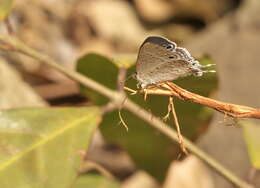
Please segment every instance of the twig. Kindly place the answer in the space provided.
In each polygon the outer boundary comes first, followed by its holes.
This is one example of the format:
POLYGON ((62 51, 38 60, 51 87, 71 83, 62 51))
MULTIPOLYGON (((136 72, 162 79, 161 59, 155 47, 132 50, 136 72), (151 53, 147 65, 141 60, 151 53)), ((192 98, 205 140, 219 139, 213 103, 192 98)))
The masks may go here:
POLYGON ((89 161, 84 161, 83 164, 81 164, 79 171, 80 173, 84 173, 94 169, 95 170, 97 171, 104 176, 110 179, 116 180, 114 179, 116 179, 110 172, 100 165, 99 164, 88 160, 89 161))
POLYGON ((121 107, 118 111, 118 113, 120 120, 119 124, 122 123, 122 124, 126 129, 126 131, 128 131, 128 127, 124 120, 123 119, 121 113, 121 107))
POLYGON ((256 177, 258 171, 257 170, 255 167, 251 167, 250 171, 249 171, 247 179, 249 183, 253 184, 254 180, 256 177))
MULTIPOLYGON (((121 93, 111 90, 89 78, 69 69, 66 68, 60 65, 50 58, 34 50, 12 36, 0 35, 0 42, 4 43, 9 46, 13 47, 21 53, 25 54, 46 64, 63 73, 72 79, 93 90, 107 97, 118 106, 120 107, 126 96, 121 93)), ((207 154, 200 149, 190 141, 184 138, 184 142, 187 148, 195 155, 204 161, 210 166, 222 175, 228 180, 234 184, 239 187, 248 188, 252 188, 252 186, 246 182, 239 178, 216 161, 207 154)), ((148 123, 151 126, 156 129, 169 138, 174 141, 178 142, 178 137, 176 132, 160 120, 157 118, 153 118, 151 122, 152 114, 148 112, 128 99, 123 105, 123 107, 131 112, 141 119, 148 123)))
POLYGON ((112 102, 108 102, 108 103, 101 107, 102 112, 102 116, 103 115, 107 113, 111 112, 117 109, 117 105, 116 107, 115 104, 112 102))
MULTIPOLYGON (((119 70, 117 81, 117 91, 120 93, 124 93, 124 86, 126 78, 127 70, 125 67, 120 67, 119 70)), ((119 124, 122 124, 126 129, 126 131, 128 131, 128 127, 124 120, 123 120, 121 112, 123 105, 123 104, 127 98, 128 97, 126 97, 122 104, 120 104, 122 105, 116 108, 118 108, 118 112, 119 118, 120 119, 119 124)))
MULTIPOLYGON (((227 115, 234 118, 253 118, 260 119, 260 109, 239 105, 228 103, 223 102, 209 98, 190 92, 178 86, 171 82, 167 82, 165 83, 161 83, 155 86, 151 86, 151 87, 145 89, 146 94, 155 95, 174 96, 182 100, 186 101, 190 101, 204 105, 214 109, 227 115)), ((141 90, 139 91, 133 91, 136 93, 144 93, 144 92, 145 91, 141 90)))
POLYGON ((169 119, 171 110, 173 110, 171 108, 170 101, 168 104, 167 111, 166 115, 162 118, 164 120, 162 121, 167 121, 169 119))
POLYGON ((169 98, 169 104, 171 108, 172 113, 173 115, 174 123, 176 127, 178 138, 181 149, 187 156, 188 154, 188 153, 185 147, 183 139, 181 132, 180 127, 177 116, 174 105, 173 101, 173 97, 171 95, 169 98))
POLYGON ((124 92, 124 85, 126 77, 127 69, 124 67, 120 67, 119 70, 117 81, 117 88, 119 92, 124 92))

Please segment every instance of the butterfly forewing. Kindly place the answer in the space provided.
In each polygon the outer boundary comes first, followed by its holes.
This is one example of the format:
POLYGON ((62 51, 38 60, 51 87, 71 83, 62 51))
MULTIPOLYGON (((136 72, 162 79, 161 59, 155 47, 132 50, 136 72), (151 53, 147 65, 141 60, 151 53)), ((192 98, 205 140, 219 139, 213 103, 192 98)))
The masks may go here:
POLYGON ((137 78, 143 87, 147 86, 145 85, 153 84, 158 82, 174 80, 180 77, 187 76, 197 72, 202 71, 198 68, 193 66, 194 58, 190 54, 185 48, 178 47, 175 43, 161 37, 148 37, 141 46, 139 51, 136 68, 137 72, 137 78))

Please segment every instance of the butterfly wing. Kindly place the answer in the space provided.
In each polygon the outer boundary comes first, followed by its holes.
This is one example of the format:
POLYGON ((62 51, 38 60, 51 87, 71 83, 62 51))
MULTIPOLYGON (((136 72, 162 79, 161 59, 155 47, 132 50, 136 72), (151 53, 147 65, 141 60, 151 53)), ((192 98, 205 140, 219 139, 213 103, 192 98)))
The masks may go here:
MULTIPOLYGON (((143 43, 140 48, 137 60, 136 68, 137 74, 141 75, 146 73, 153 69, 157 66, 165 62, 165 57, 170 56, 171 56, 171 51, 167 50, 166 51, 167 46, 172 47, 172 49, 176 49, 176 44, 171 42, 168 40, 164 38, 160 37, 148 37, 143 43)), ((173 57, 176 58, 178 57, 173 57)))
POLYGON ((190 66, 187 62, 188 61, 179 60, 175 60, 177 61, 170 61, 166 63, 162 64, 158 65, 160 66, 155 67, 155 69, 150 71, 151 72, 146 73, 145 78, 149 78, 149 80, 146 80, 151 84, 165 81, 169 81, 179 79, 177 78, 188 76, 193 74, 197 71, 199 71, 200 70, 196 70, 190 66))
POLYGON ((197 66, 193 66, 194 60, 186 49, 178 47, 176 44, 164 38, 160 37, 148 37, 144 42, 140 48, 136 67, 137 73, 137 78, 143 88, 147 85, 159 82, 173 80, 178 79, 176 78, 187 76, 197 72, 201 71, 197 66))

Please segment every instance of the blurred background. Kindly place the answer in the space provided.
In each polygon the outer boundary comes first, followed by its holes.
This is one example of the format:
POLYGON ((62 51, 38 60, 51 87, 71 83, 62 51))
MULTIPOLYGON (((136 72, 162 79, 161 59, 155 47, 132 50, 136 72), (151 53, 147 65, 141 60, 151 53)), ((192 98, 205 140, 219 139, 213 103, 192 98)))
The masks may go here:
MULTIPOLYGON (((259 58, 260 40, 260 0, 254 0, 99 0, 18 0, 13 3, 12 10, 8 18, 8 23, 11 27, 11 33, 33 48, 50 56, 63 65, 75 70, 77 59, 88 53, 96 53, 106 57, 113 58, 126 54, 136 58, 139 46, 147 36, 154 35, 164 36, 184 47, 196 58, 206 54, 216 65, 218 84, 211 93, 211 97, 227 102, 260 108, 259 94, 260 90, 258 86, 260 82, 259 72, 260 68, 259 58)), ((80 106, 90 105, 94 102, 87 99, 81 95, 77 84, 58 72, 32 59, 22 55, 9 52, 0 54, 0 109, 9 109, 36 106, 80 106)), ((102 165, 117 177, 124 188, 141 187, 197 187, 234 187, 230 183, 193 156, 181 157, 174 155, 173 159, 184 159, 179 161, 173 160, 168 164, 166 170, 157 178, 155 173, 150 173, 148 168, 140 166, 132 158, 124 148, 112 142, 105 141, 101 133, 97 131, 88 154, 89 159, 102 165)), ((255 175, 250 180, 252 169, 243 136, 243 129, 238 126, 224 126, 230 123, 225 120, 222 114, 215 113, 212 117, 207 120, 207 127, 199 130, 202 134, 194 136, 198 145, 222 164, 240 177, 260 186, 260 175, 255 175)), ((3 34, 8 32, 5 24, 1 22, 0 31, 3 34)), ((197 88, 203 87, 195 84, 197 88)), ((161 163, 159 159, 155 163, 161 163)))

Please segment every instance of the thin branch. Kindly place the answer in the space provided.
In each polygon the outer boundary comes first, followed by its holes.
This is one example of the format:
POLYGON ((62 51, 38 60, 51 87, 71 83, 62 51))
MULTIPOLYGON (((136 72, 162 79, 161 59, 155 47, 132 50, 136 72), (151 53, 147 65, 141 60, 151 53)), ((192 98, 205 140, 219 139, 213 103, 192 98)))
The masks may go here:
POLYGON ((110 179, 116 180, 116 178, 106 169, 102 166, 97 163, 93 162, 88 160, 89 161, 84 161, 83 164, 81 164, 79 171, 80 173, 84 173, 89 171, 91 170, 95 170, 97 171, 104 176, 110 179))
POLYGON ((174 105, 173 101, 173 97, 171 95, 169 98, 169 104, 173 115, 174 123, 176 127, 178 137, 180 146, 183 152, 187 155, 188 155, 188 153, 185 147, 184 140, 183 142, 183 137, 181 133, 180 127, 177 116, 174 105))
POLYGON ((205 106, 207 106, 227 115, 234 118, 253 118, 260 119, 260 109, 239 105, 228 103, 223 102, 209 98, 190 92, 182 88, 171 82, 167 82, 165 83, 161 83, 157 85, 149 87, 144 90, 137 91, 126 88, 125 89, 134 93, 134 94, 139 93, 143 93, 153 95, 175 96, 176 97, 182 100, 186 101, 190 101, 201 104, 205 106))
MULTIPOLYGON (((72 70, 66 68, 60 65, 53 60, 47 56, 43 55, 29 47, 20 41, 11 36, 6 36, 0 35, 0 42, 1 42, 16 49, 21 53, 25 54, 37 60, 50 66, 63 73, 72 79, 93 90, 107 97, 119 107, 123 105, 123 107, 134 114, 138 117, 146 122, 151 126, 156 129, 169 138, 174 141, 178 143, 178 137, 176 132, 167 125, 157 118, 155 116, 151 121, 152 114, 148 112, 128 99, 123 103, 125 99, 125 95, 121 93, 111 90, 89 78, 82 75, 72 70)), ((234 184, 239 187, 248 188, 252 188, 252 186, 246 182, 239 178, 216 161, 207 154, 200 149, 190 141, 184 138, 184 142, 187 148, 195 155, 204 161, 210 166, 234 184)))
POLYGON ((124 86, 126 77, 127 69, 124 67, 120 67, 119 70, 117 81, 117 88, 119 92, 124 92, 124 86))
POLYGON ((107 104, 101 107, 102 113, 103 114, 105 114, 113 111, 117 109, 117 105, 116 107, 115 104, 112 102, 108 102, 107 104))
POLYGON ((122 116, 121 112, 121 108, 119 108, 118 113, 120 121, 119 124, 122 124, 126 129, 127 132, 129 129, 127 125, 123 119, 122 116))
POLYGON ((250 184, 253 184, 255 179, 258 172, 258 171, 255 167, 251 167, 251 168, 248 175, 247 179, 250 184))

